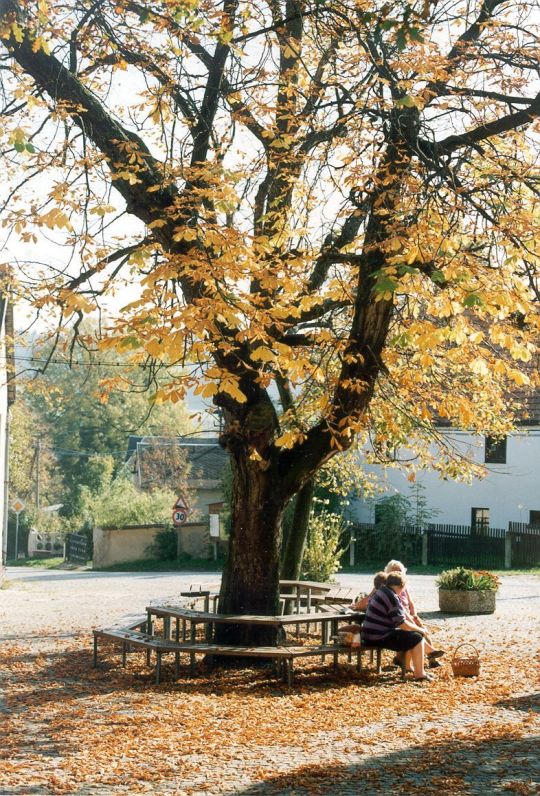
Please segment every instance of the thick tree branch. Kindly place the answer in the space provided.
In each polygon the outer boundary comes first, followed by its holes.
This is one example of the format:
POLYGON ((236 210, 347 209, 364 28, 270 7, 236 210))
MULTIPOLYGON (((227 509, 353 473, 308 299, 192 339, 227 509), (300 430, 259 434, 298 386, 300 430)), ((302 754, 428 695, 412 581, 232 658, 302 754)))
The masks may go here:
MULTIPOLYGON (((12 32, 3 33, 3 42, 8 48, 12 56, 35 81, 37 85, 70 114, 74 121, 96 145, 106 157, 117 188, 125 200, 128 209, 146 223, 156 219, 164 209, 173 205, 179 193, 174 186, 161 187, 158 191, 148 192, 148 188, 153 188, 157 185, 163 186, 163 166, 150 152, 143 140, 135 133, 128 130, 105 109, 97 97, 53 55, 47 54, 41 48, 34 52, 29 34, 24 35, 22 42, 18 42, 12 32), (139 160, 135 169, 129 161, 134 152, 139 160)), ((16 0, 4 0, 4 12, 1 19, 11 13, 24 26, 24 18, 16 0)))
MULTIPOLYGON (((204 95, 199 114, 199 120, 193 131, 193 150, 191 160, 191 166, 204 162, 207 158, 212 128, 222 90, 222 83, 226 62, 230 52, 230 44, 219 41, 215 49, 209 69, 204 95)), ((223 27, 224 31, 232 31, 234 24, 234 17, 238 4, 238 0, 223 0, 223 16, 224 20, 223 27)))
POLYGON ((65 288, 69 290, 75 290, 82 284, 87 281, 95 275, 100 272, 108 265, 119 260, 126 259, 134 252, 151 242, 152 238, 147 237, 134 244, 122 248, 102 259, 92 267, 83 272, 71 280, 66 284, 65 288))
POLYGON ((419 150, 427 153, 436 158, 453 153, 456 149, 464 147, 478 146, 481 142, 490 138, 527 125, 540 116, 540 91, 527 108, 486 123, 464 133, 452 135, 440 141, 433 142, 423 141, 419 143, 419 150))
POLYGON ((515 95, 507 95, 500 92, 466 88, 448 85, 444 85, 438 93, 438 97, 449 96, 461 96, 465 97, 493 99, 499 102, 505 103, 509 105, 529 105, 534 102, 534 98, 515 95))

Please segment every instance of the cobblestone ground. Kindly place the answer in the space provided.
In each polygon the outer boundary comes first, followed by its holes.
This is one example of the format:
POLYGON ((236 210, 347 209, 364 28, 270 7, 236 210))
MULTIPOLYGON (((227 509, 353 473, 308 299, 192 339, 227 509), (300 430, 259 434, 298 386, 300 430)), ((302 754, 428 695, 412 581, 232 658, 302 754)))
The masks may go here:
MULTIPOLYGON (((448 662, 436 672, 436 681, 428 684, 401 683, 394 670, 364 677, 341 666, 337 675, 315 664, 300 665, 293 690, 271 681, 265 673, 233 670, 154 686, 141 654, 131 656, 126 671, 118 666, 118 656, 110 655, 102 671, 90 669, 90 630, 127 614, 142 612, 149 602, 173 599, 190 584, 216 583, 216 575, 195 573, 98 573, 12 569, 7 588, 0 591, 1 686, 0 713, 0 794, 75 794, 83 796, 144 792, 184 795, 289 796, 402 793, 425 794, 540 794, 540 711, 538 642, 540 638, 540 577, 522 575, 504 577, 494 616, 450 617, 439 614, 433 576, 412 576, 409 583, 419 609, 434 631, 438 644, 451 652, 460 641, 472 641, 480 650, 483 674, 477 679, 453 679, 448 662)), ((340 582, 361 591, 369 589, 370 575, 341 575, 340 582)))

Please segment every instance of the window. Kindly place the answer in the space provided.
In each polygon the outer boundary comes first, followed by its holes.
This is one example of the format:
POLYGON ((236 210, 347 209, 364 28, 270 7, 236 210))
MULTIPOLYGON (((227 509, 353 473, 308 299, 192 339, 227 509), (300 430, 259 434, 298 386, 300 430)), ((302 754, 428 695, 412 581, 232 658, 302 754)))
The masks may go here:
POLYGON ((540 510, 530 510, 529 515, 529 524, 532 526, 540 526, 540 510))
POLYGON ((485 463, 500 464, 506 464, 506 457, 507 437, 497 437, 487 436, 485 439, 485 463))
POLYGON ((471 532, 474 534, 482 534, 489 529, 489 508, 472 508, 471 513, 471 532))

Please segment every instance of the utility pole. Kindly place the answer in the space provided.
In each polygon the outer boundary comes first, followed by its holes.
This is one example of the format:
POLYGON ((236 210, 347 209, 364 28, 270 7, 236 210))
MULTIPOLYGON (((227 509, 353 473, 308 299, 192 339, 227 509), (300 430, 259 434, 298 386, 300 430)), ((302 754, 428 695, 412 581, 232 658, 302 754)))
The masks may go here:
POLYGON ((41 438, 37 436, 36 441, 36 472, 35 493, 35 497, 36 509, 38 513, 40 509, 40 464, 41 442, 41 438))

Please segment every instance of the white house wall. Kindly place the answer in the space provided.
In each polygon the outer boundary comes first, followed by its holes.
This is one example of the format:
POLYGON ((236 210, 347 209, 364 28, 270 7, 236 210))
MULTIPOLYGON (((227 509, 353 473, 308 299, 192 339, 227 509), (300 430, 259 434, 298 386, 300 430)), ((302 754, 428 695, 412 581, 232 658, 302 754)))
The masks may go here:
MULTIPOLYGON (((540 511, 540 429, 532 429, 527 433, 517 433, 507 439, 506 464, 487 464, 488 471, 485 479, 476 479, 470 484, 441 479, 438 473, 433 470, 425 470, 417 473, 416 481, 424 487, 423 494, 431 508, 439 512, 431 521, 444 524, 471 525, 471 508, 489 508, 489 526, 499 528, 507 528, 509 522, 529 522, 529 512, 533 510, 540 511)), ((384 486, 384 493, 371 502, 353 501, 351 505, 351 516, 361 522, 374 522, 374 502, 384 496, 399 493, 411 498, 411 485, 407 478, 407 472, 393 468, 385 468, 376 465, 366 468, 379 477, 384 486)), ((464 432, 451 431, 447 434, 456 448, 479 463, 484 464, 484 438, 464 432)))

